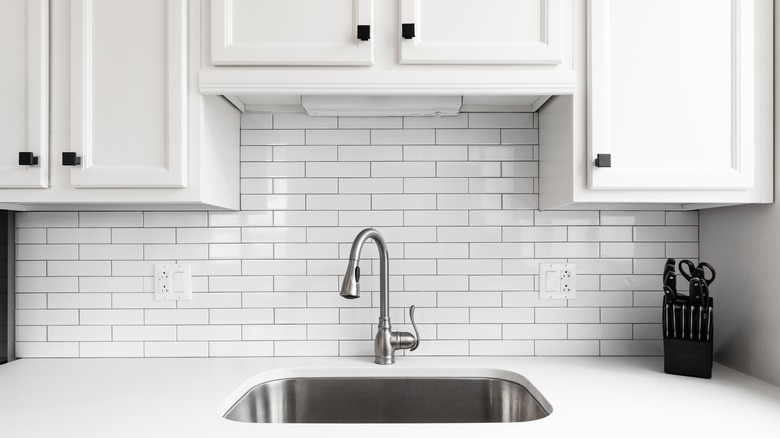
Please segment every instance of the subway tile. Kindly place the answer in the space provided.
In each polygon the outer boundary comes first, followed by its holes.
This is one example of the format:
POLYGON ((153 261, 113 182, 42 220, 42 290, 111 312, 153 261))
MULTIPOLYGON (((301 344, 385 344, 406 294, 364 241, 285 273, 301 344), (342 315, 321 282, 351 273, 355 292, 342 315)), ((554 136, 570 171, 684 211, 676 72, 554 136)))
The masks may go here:
POLYGON ((436 196, 437 208, 444 210, 448 210, 452 209, 459 210, 475 210, 479 209, 486 210, 495 210, 501 208, 501 195, 495 194, 438 194, 436 196))
POLYGON ((511 209, 534 210, 538 208, 539 205, 538 194, 501 194, 502 205, 504 209, 511 209))
POLYGON ((209 342, 144 342, 144 357, 208 357, 209 342))
POLYGON ((501 242, 501 229, 498 227, 442 227, 438 229, 437 240, 441 242, 501 242))
POLYGON ((277 340, 305 340, 307 335, 307 326, 302 324, 300 325, 246 325, 242 327, 242 335, 244 340, 264 340, 268 341, 277 340))
POLYGON ((403 145, 403 161, 426 161, 430 162, 435 161, 465 161, 469 159, 468 150, 468 145, 403 145))
POLYGON ((26 293, 16 295, 15 299, 16 309, 47 309, 47 295, 42 293, 40 294, 30 294, 26 293))
POLYGON ((406 259, 415 259, 420 258, 425 259, 468 258, 469 245, 466 243, 410 243, 404 245, 404 254, 406 259))
POLYGON ((274 277, 274 290, 278 292, 318 291, 327 292, 339 290, 338 278, 335 276, 315 276, 309 275, 307 276, 278 276, 274 277))
POLYGON ((338 160, 342 162, 359 161, 402 161, 402 146, 398 145, 391 146, 391 145, 382 146, 378 145, 353 145, 349 146, 338 146, 338 160))
POLYGON ((403 223, 407 226, 437 226, 460 225, 468 225, 468 212, 464 211, 452 211, 431 210, 427 211, 403 211, 403 223))
MULTIPOLYGON (((242 262, 242 277, 227 277, 222 280, 222 286, 223 288, 229 285, 236 285, 231 287, 247 288, 247 291, 253 291, 252 285, 258 284, 263 277, 248 277, 248 275, 261 275, 265 276, 280 275, 306 275, 306 261, 302 260, 246 260, 242 262)), ((214 281, 214 277, 210 280, 214 281)))
POLYGON ((632 326, 629 324, 568 324, 568 339, 632 339, 632 326))
POLYGON ((367 194, 341 194, 337 195, 306 195, 306 208, 309 210, 338 210, 363 211, 371 209, 371 195, 367 194))
POLYGON ((232 243, 241 241, 241 228, 182 228, 177 230, 176 235, 177 243, 181 244, 198 243, 232 243))
POLYGON ((302 130, 241 130, 241 145, 284 145, 288 144, 297 145, 303 145, 307 139, 306 131, 302 130))
POLYGON ((599 243, 570 243, 535 243, 535 256, 539 258, 599 258, 599 243))
POLYGON ((468 177, 501 177, 501 168, 500 163, 496 162, 436 162, 436 177, 455 177, 459 178, 468 177))
POLYGON ((171 244, 176 242, 176 228, 116 228, 111 230, 111 242, 114 244, 151 243, 160 244, 171 244))
POLYGON ((641 242, 698 242, 698 226, 638 226, 634 228, 634 241, 641 242))
POLYGON ((266 357, 273 356, 273 342, 267 341, 213 341, 209 343, 209 357, 266 357))
POLYGON ((242 227, 260 227, 273 225, 273 217, 272 212, 263 212, 242 211, 238 212, 208 212, 208 222, 210 227, 233 227, 237 226, 242 227))
POLYGON ((469 147, 468 152, 469 160, 474 161, 498 161, 502 162, 511 161, 530 161, 534 160, 533 150, 533 146, 529 145, 474 145, 469 147))
POLYGON ((534 356, 534 341, 530 340, 475 340, 469 342, 469 355, 474 356, 534 356))
POLYGON ((469 116, 469 128, 533 128, 533 113, 471 113, 469 116))
POLYGON ((242 298, 240 293, 228 293, 221 292, 217 293, 193 293, 193 299, 188 301, 182 301, 178 302, 177 307, 183 309, 214 309, 237 308, 241 307, 242 298))
POLYGON ((532 258, 534 255, 534 244, 530 243, 472 243, 468 245, 470 249, 469 256, 472 258, 532 258))
MULTIPOLYGON (((630 307, 633 303, 633 294, 629 291, 601 291, 597 290, 591 291, 583 290, 578 283, 577 300, 570 300, 569 307, 630 307)), ((578 281, 584 276, 578 276, 578 281)))
POLYGON ((535 225, 599 225, 599 211, 555 211, 549 210, 547 211, 535 211, 535 225))
MULTIPOLYGON (((274 194, 298 194, 339 193, 339 181, 335 178, 275 178, 272 183, 273 187, 274 194)), ((271 225, 269 222, 267 225, 271 225)))
POLYGON ((339 341, 339 356, 345 357, 356 356, 371 357, 374 353, 374 344, 373 340, 360 340, 358 341, 339 341))
POLYGON ((47 261, 47 274, 53 276, 72 276, 76 277, 99 276, 111 276, 111 261, 47 261))
POLYGON ((632 273, 632 261, 628 259, 569 259, 570 263, 576 264, 576 269, 578 274, 594 274, 601 275, 610 274, 627 275, 632 273))
POLYGON ((240 117, 240 125, 242 130, 259 129, 273 129, 273 114, 254 114, 242 113, 240 117))
POLYGON ((500 129, 436 129, 436 144, 456 145, 463 144, 469 145, 482 144, 500 144, 501 140, 501 134, 500 129))
POLYGON ((395 178, 404 177, 409 178, 420 177, 436 177, 436 163, 432 162, 376 162, 370 164, 370 174, 372 178, 379 177, 391 177, 395 178))
POLYGON ((46 244, 46 228, 19 228, 17 227, 15 231, 15 238, 16 244, 46 244))
POLYGON ((79 353, 79 357, 86 358, 136 358, 143 357, 144 353, 144 347, 142 342, 85 342, 80 344, 79 353))
POLYGON ((469 278, 469 286, 470 290, 490 291, 515 291, 534 290, 534 280, 532 276, 525 275, 521 275, 477 276, 476 275, 469 278))
POLYGON ((45 342, 47 335, 47 326, 18 326, 18 324, 15 328, 16 342, 45 342))
POLYGON ((469 211, 469 224, 475 226, 512 226, 533 225, 533 211, 484 210, 478 211, 469 211))
POLYGON ((203 260, 208 259, 208 244, 165 244, 161 245, 151 244, 146 244, 144 247, 144 258, 148 260, 203 260))
MULTIPOLYGON (((377 309, 372 307, 365 307, 361 308, 345 308, 337 309, 339 313, 339 319, 341 324, 375 324, 377 321, 377 309)), ((392 321, 404 321, 404 313, 407 309, 390 308, 390 316, 392 321)), ((419 314, 422 309, 418 308, 416 311, 416 318, 419 322, 419 314)), ((426 319, 426 323, 430 323, 432 322, 426 319)))
POLYGON ((139 325, 144 324, 144 315, 142 310, 123 310, 119 309, 101 310, 84 309, 79 311, 80 317, 79 321, 81 325, 139 325))
MULTIPOLYGON (((338 212, 338 225, 343 226, 373 227, 386 226, 400 226, 404 225, 406 212, 396 211, 384 210, 382 211, 342 211, 338 212)), ((418 212, 409 212, 413 214, 418 212)), ((406 225, 415 225, 408 223, 406 225)))
MULTIPOLYGON (((502 268, 504 274, 516 274, 537 275, 539 271, 539 263, 566 263, 566 260, 558 259, 531 259, 508 259, 502 260, 502 268)), ((533 244, 525 244, 529 246, 533 244)))
POLYGON ((52 244, 58 244, 69 243, 73 244, 104 243, 111 243, 111 230, 108 228, 49 228, 47 231, 47 243, 52 244))
POLYGON ((642 307, 650 307, 661 308, 663 301, 663 293, 657 289, 656 290, 642 291, 630 291, 625 293, 632 293, 633 297, 633 307, 637 308, 642 307))
POLYGON ((51 228, 78 227, 78 213, 74 212, 17 212, 15 215, 15 226, 18 228, 51 228))
POLYGON ((601 289, 605 291, 618 290, 659 290, 661 287, 661 277, 659 273, 655 275, 603 275, 601 278, 601 289))
POLYGON ((241 208, 248 210, 303 210, 306 204, 305 195, 241 195, 241 208))
MULTIPOLYGON (((113 276, 148 276, 150 277, 154 275, 154 261, 112 261, 111 264, 113 276)), ((175 263, 175 260, 161 260, 160 262, 166 262, 175 263)), ((149 283, 150 287, 146 292, 151 292, 151 283, 149 283)))
POLYGON ((513 161, 509 162, 501 162, 501 173, 502 177, 528 177, 535 178, 539 176, 538 167, 538 162, 534 161, 532 162, 513 161))
POLYGON ((242 195, 249 194, 270 194, 274 193, 273 184, 273 179, 267 178, 242 178, 240 182, 240 192, 242 195))
POLYGON ((321 341, 317 340, 313 341, 308 340, 304 341, 291 341, 274 341, 274 355, 284 357, 309 356, 338 356, 338 341, 321 341))
POLYGON ((176 326, 158 326, 144 325, 142 326, 113 326, 113 335, 112 339, 115 341, 164 341, 168 340, 172 341, 176 339, 176 326))
POLYGON ((469 113, 461 113, 456 116, 428 117, 421 117, 415 116, 403 117, 403 127, 406 129, 433 128, 468 128, 469 113))
POLYGON ((601 243, 601 257, 606 258, 655 258, 665 257, 666 249, 664 243, 601 243))
MULTIPOLYGON (((243 293, 242 304, 243 308, 299 308, 306 307, 306 294, 303 292, 296 291, 292 292, 270 292, 248 293, 243 293)), ((277 324, 280 321, 276 320, 277 324)))
POLYGON ((20 358, 74 358, 79 357, 79 342, 22 342, 16 341, 15 348, 16 356, 20 358))
POLYGON ((107 227, 139 227, 143 226, 143 216, 142 212, 79 212, 79 226, 88 228, 107 227))
POLYGON ((144 246, 140 244, 86 244, 84 245, 79 245, 79 258, 82 260, 142 260, 144 255, 144 246))
POLYGON ((657 323, 660 317, 660 309, 656 308, 601 308, 601 323, 626 323, 630 324, 643 323, 657 323))
MULTIPOLYGON (((416 259, 404 260, 391 258, 390 263, 390 270, 391 274, 404 275, 417 275, 436 274, 436 260, 422 260, 416 259)), ((378 272, 378 261, 375 262, 377 267, 374 271, 378 272)))
POLYGON ((469 309, 471 323, 532 323, 534 320, 534 309, 530 308, 513 308, 503 307, 501 308, 473 308, 469 309))
POLYGON ((465 291, 469 290, 469 281, 467 275, 436 275, 434 276, 405 276, 404 281, 405 289, 409 291, 465 291))
POLYGON ((222 276, 241 275, 241 262, 237 260, 198 260, 190 262, 193 276, 222 276))
POLYGON ((209 311, 205 309, 148 309, 144 311, 145 324, 150 325, 166 325, 189 324, 207 324, 209 319, 209 311))
POLYGON ((443 324, 438 327, 438 339, 501 339, 501 324, 443 324))
POLYGON ((633 259, 633 274, 658 274, 663 272, 666 262, 667 258, 653 258, 649 259, 633 259))
POLYGON ((666 225, 695 226, 699 225, 698 211, 687 211, 683 212, 666 212, 666 225))
POLYGON ((16 262, 15 271, 16 276, 17 280, 24 277, 42 277, 46 275, 46 261, 24 261, 20 260, 16 262))
POLYGON ((79 245, 50 245, 44 244, 36 245, 16 245, 16 260, 79 260, 79 245))
POLYGON ((208 252, 210 259, 267 259, 273 257, 273 244, 265 244, 237 243, 235 244, 210 244, 208 252))
POLYGON ((606 242, 615 241, 632 241, 632 227, 610 226, 570 226, 568 229, 568 241, 575 241, 606 242))
POLYGON ((603 340, 599 342, 601 343, 600 354, 603 356, 659 356, 663 354, 663 346, 662 341, 658 340, 603 340))
MULTIPOLYGON (((415 313, 416 322, 423 324, 440 324, 465 323, 469 323, 469 309, 465 308, 449 308, 440 307, 436 308, 416 308, 415 313)), ((369 309, 373 315, 372 322, 376 322, 376 309, 369 309)), ((448 294, 455 294, 462 295, 462 293, 451 292, 448 294)), ((400 320, 398 319, 391 315, 391 319, 400 320)))
POLYGON ((236 341, 241 339, 241 326, 233 325, 196 325, 188 326, 177 326, 177 340, 182 341, 236 341))
POLYGON ((468 178, 405 178, 403 181, 403 187, 402 191, 405 193, 468 193, 468 178))
POLYGON ((371 144, 374 145, 431 145, 436 143, 436 131, 433 129, 395 130, 386 130, 378 129, 371 131, 371 144))
POLYGON ((501 145, 512 144, 520 144, 524 145, 531 144, 539 144, 539 133, 538 129, 501 129, 501 145))
POLYGON ((321 309, 314 308, 300 309, 293 309, 277 308, 275 311, 275 323, 280 324, 333 324, 339 322, 339 313, 338 309, 325 308, 321 309))
POLYGON ((371 131, 367 130, 310 130, 306 130, 306 140, 305 144, 310 145, 353 145, 370 144, 371 135, 371 131))
POLYGON ((48 295, 47 305, 49 309, 76 309, 99 308, 111 308, 111 295, 107 293, 57 293, 48 295))
POLYGON ((471 193, 505 193, 509 194, 526 193, 533 193, 533 178, 470 178, 468 192, 471 193))
POLYGON ((305 242, 306 238, 306 232, 305 228, 295 227, 281 227, 255 227, 242 229, 242 241, 246 243, 268 243, 291 242, 305 242))
POLYGON ((665 243, 665 253, 662 257, 679 259, 688 258, 699 258, 699 247, 698 242, 693 242, 691 243, 665 243))
MULTIPOLYGON (((468 308, 483 307, 501 307, 501 296, 500 292, 468 291, 469 292, 451 291, 439 292, 437 298, 437 304, 440 309, 444 309, 449 307, 460 308, 468 312, 468 308)), ((421 321, 434 322, 421 319, 419 318, 421 321)))
POLYGON ((279 113, 277 114, 273 114, 273 126, 274 130, 287 129, 316 129, 320 128, 329 129, 333 129, 338 128, 337 117, 313 117, 309 116, 305 113, 279 113))
POLYGON ((535 343, 535 355, 540 356, 599 356, 599 341, 595 340, 537 340, 535 343))
POLYGON ((378 116, 376 117, 356 117, 342 116, 338 118, 338 125, 339 129, 399 129, 403 127, 403 117, 378 116))
POLYGON ((600 322, 600 309, 596 308, 537 308, 535 311, 535 322, 540 323, 596 323, 600 322))
POLYGON ((566 227, 530 226, 524 227, 505 227, 503 230, 503 241, 508 242, 563 242, 567 241, 568 235, 566 227))
POLYGON ((369 324, 337 324, 333 325, 319 324, 308 326, 307 338, 310 340, 360 340, 373 339, 374 333, 372 326, 369 324))
POLYGON ((242 162, 240 166, 241 178, 287 178, 302 177, 306 176, 306 164, 302 162, 242 162))
POLYGON ((637 339, 652 340, 662 339, 663 336, 662 325, 660 322, 655 324, 651 323, 649 324, 633 324, 633 339, 637 339))
POLYGON ((338 182, 338 193, 343 194, 364 194, 387 193, 400 193, 404 192, 404 180, 401 178, 341 178, 338 182))
POLYGON ((530 340, 541 339, 547 340, 552 339, 567 339, 567 324, 536 324, 522 323, 520 324, 503 324, 503 339, 526 339, 530 340))
POLYGON ((279 259, 331 259, 338 258, 338 246, 334 244, 324 243, 280 243, 274 245, 274 258, 279 259))
POLYGON ((501 274, 501 262, 497 259, 444 259, 438 261, 437 268, 437 273, 444 275, 452 275, 461 274, 468 275, 501 274))
POLYGON ((176 308, 176 303, 172 301, 155 301, 153 293, 149 292, 150 293, 120 293, 112 295, 112 308, 117 309, 135 309, 158 308, 176 308))
POLYGON ((658 211, 602 211, 600 214, 601 225, 615 226, 618 225, 630 226, 641 225, 665 225, 665 217, 664 212, 658 211))
POLYGON ((338 156, 336 146, 294 146, 287 145, 283 146, 273 146, 273 162, 301 162, 336 161, 338 156))
POLYGON ((469 344, 469 340, 425 340, 425 351, 418 350, 414 352, 404 352, 410 356, 464 356, 468 355, 469 344))
POLYGON ((415 210, 436 209, 436 195, 430 194, 379 194, 371 196, 371 208, 375 210, 415 210))
POLYGON ((111 341, 111 326, 49 326, 48 328, 48 335, 47 339, 49 342, 68 341, 111 341))
POLYGON ((241 162, 257 162, 261 161, 268 162, 273 161, 273 150, 274 146, 267 146, 251 145, 249 146, 240 146, 240 158, 241 162))
POLYGON ((144 227, 206 227, 208 224, 208 216, 206 212, 144 212, 144 227))

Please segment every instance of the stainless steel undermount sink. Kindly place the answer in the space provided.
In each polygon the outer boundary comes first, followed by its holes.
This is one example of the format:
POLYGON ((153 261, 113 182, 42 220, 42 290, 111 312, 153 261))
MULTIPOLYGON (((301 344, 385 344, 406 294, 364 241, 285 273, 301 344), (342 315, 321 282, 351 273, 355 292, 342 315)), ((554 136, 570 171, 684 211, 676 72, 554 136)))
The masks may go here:
POLYGON ((301 375, 278 378, 273 377, 251 387, 232 404, 224 415, 228 420, 256 423, 462 423, 531 421, 547 417, 552 411, 552 406, 525 378, 517 374, 499 370, 470 371, 438 376, 429 371, 425 373, 406 373, 410 375, 372 375, 357 376, 341 375, 331 376, 301 375))

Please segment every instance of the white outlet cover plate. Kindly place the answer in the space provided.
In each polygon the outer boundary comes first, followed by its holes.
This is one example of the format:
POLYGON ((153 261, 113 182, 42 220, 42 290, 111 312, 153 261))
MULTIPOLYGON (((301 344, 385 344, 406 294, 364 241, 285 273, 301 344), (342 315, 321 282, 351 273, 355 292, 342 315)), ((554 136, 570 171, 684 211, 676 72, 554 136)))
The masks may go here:
POLYGON ((576 283, 576 264, 549 264, 539 263, 539 299, 575 299, 577 290, 576 283))
POLYGON ((192 300, 191 273, 191 264, 155 264, 154 283, 154 288, 155 300, 161 301, 170 300, 192 300))

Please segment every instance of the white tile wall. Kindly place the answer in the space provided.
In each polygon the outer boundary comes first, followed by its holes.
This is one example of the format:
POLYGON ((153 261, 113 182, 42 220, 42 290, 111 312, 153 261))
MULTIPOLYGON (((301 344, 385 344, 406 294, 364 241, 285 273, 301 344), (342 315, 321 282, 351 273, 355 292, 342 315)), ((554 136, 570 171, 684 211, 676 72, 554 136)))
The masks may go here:
POLYGON ((362 227, 377 226, 390 245, 391 313, 396 329, 410 330, 406 307, 415 303, 423 342, 414 355, 661 355, 659 311, 661 296, 659 274, 666 257, 698 257, 698 215, 694 212, 634 211, 538 211, 538 134, 533 115, 472 113, 451 118, 347 117, 310 118, 296 114, 242 116, 242 212, 30 212, 17 214, 17 354, 22 357, 119 357, 356 356, 371 355, 378 303, 378 254, 371 244, 364 248, 362 299, 344 301, 337 293, 352 239, 362 227), (180 303, 152 300, 152 264, 161 262, 192 263, 194 300, 180 303), (538 263, 577 263, 579 292, 577 299, 568 301, 538 300, 538 263))

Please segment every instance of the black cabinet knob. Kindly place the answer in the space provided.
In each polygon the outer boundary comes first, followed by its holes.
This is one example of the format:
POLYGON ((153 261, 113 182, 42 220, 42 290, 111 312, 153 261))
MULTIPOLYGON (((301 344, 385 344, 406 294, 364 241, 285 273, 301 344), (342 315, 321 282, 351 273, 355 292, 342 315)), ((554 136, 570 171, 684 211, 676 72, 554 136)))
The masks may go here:
POLYGON ((402 26, 402 37, 405 39, 413 39, 415 36, 415 24, 413 23, 403 23, 402 26))
POLYGON ((597 159, 596 157, 595 163, 596 167, 611 167, 611 154, 597 154, 597 159))
POLYGON ((357 38, 361 41, 366 41, 370 40, 370 25, 358 25, 357 28, 357 38))
POLYGON ((81 164, 81 158, 74 152, 62 152, 62 166, 76 166, 81 164))
POLYGON ((32 166, 39 164, 39 158, 35 156, 32 152, 19 152, 19 165, 32 166))

